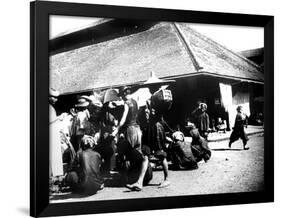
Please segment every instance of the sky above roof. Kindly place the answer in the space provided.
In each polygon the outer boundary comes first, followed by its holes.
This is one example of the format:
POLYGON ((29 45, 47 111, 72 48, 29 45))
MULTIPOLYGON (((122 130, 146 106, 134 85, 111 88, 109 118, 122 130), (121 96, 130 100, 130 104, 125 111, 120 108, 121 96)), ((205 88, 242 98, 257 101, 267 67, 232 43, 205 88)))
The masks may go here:
MULTIPOLYGON (((257 48, 264 47, 264 29, 260 27, 244 27, 240 26, 220 25, 198 24, 190 24, 190 26, 197 31, 230 49, 237 52, 257 48)), ((97 22, 99 22, 101 18, 74 17, 66 16, 50 16, 50 39, 66 33, 76 31, 90 26, 97 22)))

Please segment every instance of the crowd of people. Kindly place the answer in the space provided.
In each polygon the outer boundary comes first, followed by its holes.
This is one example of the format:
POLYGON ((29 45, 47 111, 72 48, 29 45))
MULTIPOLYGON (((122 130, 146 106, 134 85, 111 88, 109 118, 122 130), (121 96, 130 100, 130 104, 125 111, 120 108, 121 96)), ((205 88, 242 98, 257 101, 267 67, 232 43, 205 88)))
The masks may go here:
MULTIPOLYGON (((159 188, 164 188, 170 185, 169 170, 197 169, 199 161, 203 160, 207 162, 210 158, 211 154, 206 137, 206 128, 208 124, 203 121, 208 115, 206 114, 207 104, 202 104, 194 113, 198 113, 199 124, 192 124, 188 125, 188 131, 192 139, 191 143, 186 140, 184 133, 172 130, 164 119, 163 112, 171 107, 172 101, 172 94, 170 90, 161 88, 162 82, 153 84, 145 84, 151 95, 144 106, 139 107, 137 101, 132 96, 132 87, 124 86, 118 90, 114 89, 105 90, 102 96, 94 92, 90 96, 83 95, 78 97, 77 102, 69 111, 58 115, 55 109, 59 94, 56 90, 50 89, 49 99, 50 123, 50 192, 60 191, 64 187, 69 187, 74 192, 89 194, 95 193, 108 185, 124 186, 133 191, 141 191, 146 184, 152 179, 154 169, 159 168, 163 170, 163 181, 159 184, 159 188)), ((240 136, 241 128, 238 133, 233 133, 230 144, 240 136)), ((247 139, 243 136, 243 141, 246 146, 247 139)))

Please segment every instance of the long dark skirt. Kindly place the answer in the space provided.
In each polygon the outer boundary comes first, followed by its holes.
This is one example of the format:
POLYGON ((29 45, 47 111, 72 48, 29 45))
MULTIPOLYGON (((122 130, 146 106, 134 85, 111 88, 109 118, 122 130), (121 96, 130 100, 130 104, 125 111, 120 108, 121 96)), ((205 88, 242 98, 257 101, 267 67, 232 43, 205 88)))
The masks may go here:
POLYGON ((249 140, 247 135, 244 129, 245 128, 234 128, 231 134, 230 139, 230 143, 232 143, 236 141, 240 138, 242 139, 244 145, 246 145, 248 140, 249 140))
POLYGON ((159 156, 159 158, 165 158, 167 155, 165 151, 165 139, 166 141, 165 131, 163 126, 161 122, 157 122, 147 126, 143 131, 143 145, 145 145, 149 147, 151 151, 155 156, 159 156))

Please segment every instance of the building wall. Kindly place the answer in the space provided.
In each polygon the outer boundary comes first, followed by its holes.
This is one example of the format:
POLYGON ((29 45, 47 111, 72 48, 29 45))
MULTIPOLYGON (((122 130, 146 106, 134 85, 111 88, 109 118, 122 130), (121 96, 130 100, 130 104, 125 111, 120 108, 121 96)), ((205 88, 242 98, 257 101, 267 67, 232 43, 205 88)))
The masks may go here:
POLYGON ((228 120, 227 114, 224 110, 221 105, 219 85, 218 79, 213 77, 199 76, 195 76, 193 77, 189 77, 176 79, 176 83, 168 88, 172 91, 173 97, 173 104, 171 110, 166 114, 165 118, 172 126, 176 126, 178 124, 182 127, 185 125, 187 120, 193 122, 192 112, 198 107, 198 102, 205 102, 208 106, 207 112, 210 118, 210 124, 212 119, 216 120, 219 116, 220 118, 228 120))
POLYGON ((254 100, 257 96, 262 96, 263 85, 257 85, 252 83, 242 82, 231 80, 225 80, 218 78, 202 76, 197 76, 195 77, 190 77, 177 79, 175 84, 168 88, 172 90, 174 100, 172 108, 166 115, 166 119, 173 125, 179 124, 183 127, 188 119, 192 121, 191 113, 197 106, 198 102, 202 102, 207 103, 208 107, 207 112, 210 118, 210 123, 212 123, 212 118, 215 123, 219 117, 226 121, 229 131, 234 126, 235 118, 237 113, 236 109, 238 105, 242 105, 245 113, 249 116, 255 114, 257 109, 254 100), (220 83, 230 86, 231 92, 225 98, 228 102, 228 107, 225 106, 225 102, 222 98, 222 91, 220 88, 220 83))
POLYGON ((251 110, 250 105, 251 107, 250 96, 250 88, 251 84, 245 83, 239 83, 237 84, 232 86, 233 93, 232 100, 232 109, 230 115, 230 121, 232 128, 234 125, 235 117, 237 112, 236 110, 239 105, 243 107, 243 113, 244 113, 249 117, 251 114, 251 110))

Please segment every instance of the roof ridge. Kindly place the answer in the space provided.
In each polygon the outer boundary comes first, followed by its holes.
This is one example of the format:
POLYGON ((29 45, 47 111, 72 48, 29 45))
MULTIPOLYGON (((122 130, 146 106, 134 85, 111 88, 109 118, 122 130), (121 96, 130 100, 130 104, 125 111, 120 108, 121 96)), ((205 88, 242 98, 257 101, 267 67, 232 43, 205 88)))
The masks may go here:
POLYGON ((62 32, 60 32, 55 35, 51 37, 50 36, 50 40, 52 40, 67 36, 68 35, 78 32, 82 30, 90 29, 95 27, 106 22, 108 22, 114 20, 113 18, 97 18, 98 20, 92 22, 84 25, 83 26, 75 27, 72 28, 64 31, 62 32))
POLYGON ((180 28, 176 23, 177 22, 173 22, 172 24, 176 31, 176 33, 179 39, 183 42, 185 49, 189 55, 194 66, 197 72, 198 71, 199 71, 203 69, 203 68, 199 63, 197 59, 195 54, 192 49, 191 46, 180 28))
POLYGON ((209 37, 208 37, 192 28, 188 25, 187 28, 191 29, 197 36, 213 44, 217 45, 217 46, 226 50, 236 56, 244 60, 248 63, 255 67, 256 68, 260 71, 261 70, 260 66, 245 57, 237 52, 234 51, 219 43, 209 37))

